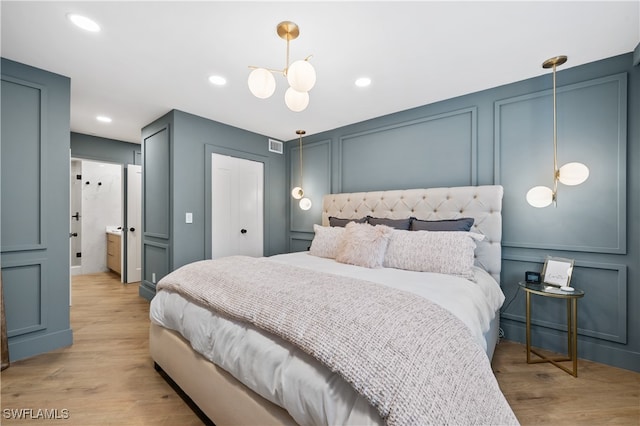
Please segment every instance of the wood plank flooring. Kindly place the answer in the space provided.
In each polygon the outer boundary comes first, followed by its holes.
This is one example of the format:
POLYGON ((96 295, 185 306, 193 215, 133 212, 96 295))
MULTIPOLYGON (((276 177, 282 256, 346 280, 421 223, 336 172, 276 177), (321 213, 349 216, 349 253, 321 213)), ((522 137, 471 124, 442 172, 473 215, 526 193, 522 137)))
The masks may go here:
POLYGON ((155 370, 148 351, 149 303, 138 295, 138 284, 123 285, 116 274, 106 273, 73 277, 72 290, 71 324, 75 341, 72 346, 13 363, 2 374, 2 424, 23 424, 31 421, 15 421, 6 419, 4 409, 68 409, 69 420, 56 420, 56 424, 75 425, 202 425, 201 421, 155 370))
MULTIPOLYGON (((42 420, 19 420, 7 418, 5 409, 32 409, 35 416, 38 409, 56 410, 61 418, 68 409, 68 419, 46 420, 44 424, 88 425, 202 425, 201 421, 154 369, 148 353, 148 302, 138 296, 137 284, 122 285, 116 275, 106 273, 73 277, 73 305, 71 309, 71 323, 74 333, 74 342, 72 346, 17 362, 1 373, 2 394, 0 424, 43 424, 42 420)), ((527 365, 524 345, 503 340, 496 350, 493 365, 500 386, 521 423, 525 425, 640 425, 640 374, 583 360, 579 361, 579 378, 574 378, 549 364, 527 365)))

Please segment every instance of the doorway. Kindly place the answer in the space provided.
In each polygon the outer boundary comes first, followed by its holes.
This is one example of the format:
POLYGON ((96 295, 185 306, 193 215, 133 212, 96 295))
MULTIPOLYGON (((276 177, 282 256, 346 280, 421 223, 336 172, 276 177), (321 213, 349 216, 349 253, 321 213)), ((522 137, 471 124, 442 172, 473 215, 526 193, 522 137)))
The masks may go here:
POLYGON ((141 275, 141 165, 128 164, 123 175, 123 165, 99 161, 71 158, 70 195, 70 255, 71 275, 79 275, 110 271, 120 274, 121 283, 140 282, 141 275))
POLYGON ((262 257, 264 248, 263 242, 264 226, 264 163, 212 153, 211 162, 211 255, 212 259, 233 255, 244 255, 256 257, 262 257))
POLYGON ((108 271, 107 262, 107 247, 106 236, 107 232, 120 233, 122 228, 123 208, 122 165, 90 160, 71 158, 71 188, 70 237, 71 241, 70 262, 72 275, 81 275, 108 271))

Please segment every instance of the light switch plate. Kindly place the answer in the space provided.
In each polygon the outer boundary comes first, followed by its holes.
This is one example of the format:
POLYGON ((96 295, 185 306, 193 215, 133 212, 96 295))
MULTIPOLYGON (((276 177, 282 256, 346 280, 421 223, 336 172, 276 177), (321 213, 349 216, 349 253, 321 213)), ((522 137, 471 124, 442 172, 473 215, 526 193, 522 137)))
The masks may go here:
POLYGON ((190 212, 186 212, 185 217, 185 223, 189 224, 193 223, 193 214, 190 212))

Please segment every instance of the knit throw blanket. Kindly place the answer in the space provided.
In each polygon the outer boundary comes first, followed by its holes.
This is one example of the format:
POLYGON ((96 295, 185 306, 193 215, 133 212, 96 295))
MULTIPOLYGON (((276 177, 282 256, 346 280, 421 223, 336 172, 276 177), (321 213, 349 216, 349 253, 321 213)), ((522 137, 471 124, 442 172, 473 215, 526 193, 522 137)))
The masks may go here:
POLYGON ((229 317, 250 323, 296 345, 332 370, 337 372, 374 406, 388 425, 448 424, 453 425, 487 424, 496 425, 518 424, 517 419, 500 390, 485 353, 462 322, 442 307, 421 297, 374 283, 272 262, 265 258, 233 256, 214 260, 199 261, 182 267, 164 277, 157 285, 158 290, 174 291, 193 301, 229 317))

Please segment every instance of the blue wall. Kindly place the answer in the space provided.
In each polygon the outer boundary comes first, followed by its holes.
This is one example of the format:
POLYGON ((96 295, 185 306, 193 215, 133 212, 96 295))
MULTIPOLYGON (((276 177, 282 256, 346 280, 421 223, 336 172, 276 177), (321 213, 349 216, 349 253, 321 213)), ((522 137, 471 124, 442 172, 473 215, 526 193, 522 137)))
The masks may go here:
POLYGON ((142 148, 140 144, 135 144, 127 142, 72 132, 70 137, 71 145, 71 156, 75 158, 79 158, 107 162, 125 165, 132 164, 141 165, 141 152, 142 148))
POLYGON ((2 134, 1 139, 1 251, 2 281, 10 359, 18 360, 72 344, 72 331, 70 327, 69 306, 70 271, 69 266, 69 212, 70 82, 68 78, 4 59, 1 63, 2 72, 1 109, 2 134))
POLYGON ((264 163, 264 255, 271 255, 286 252, 286 195, 284 191, 286 184, 285 155, 268 152, 268 137, 176 110, 174 110, 145 127, 142 133, 144 165, 143 174, 143 278, 139 294, 149 299, 155 294, 155 284, 167 273, 187 263, 211 257, 211 153, 217 153, 264 163), (185 223, 185 212, 193 213, 193 223, 185 223))
MULTIPOLYGON (((314 203, 311 211, 303 212, 292 202, 289 206, 289 251, 306 250, 313 236, 312 224, 321 222, 321 198, 325 193, 426 187, 495 184, 504 185, 503 264, 501 284, 507 299, 502 317, 502 326, 508 340, 524 341, 524 297, 517 284, 528 270, 541 270, 547 255, 576 259, 572 284, 587 293, 579 302, 579 357, 629 369, 640 371, 640 222, 640 89, 640 67, 634 66, 631 53, 580 66, 558 70, 558 165, 573 161, 587 163, 591 174, 586 183, 575 187, 559 186, 557 208, 536 209, 526 204, 525 195, 529 188, 539 185, 551 186, 553 181, 553 151, 552 78, 551 74, 459 97, 313 135, 304 138, 304 190, 314 203)), ((562 351, 566 348, 565 305, 559 301, 536 298, 533 304, 533 341, 536 346, 562 351)), ((298 184, 298 142, 294 140, 287 142, 289 189, 298 184)))

